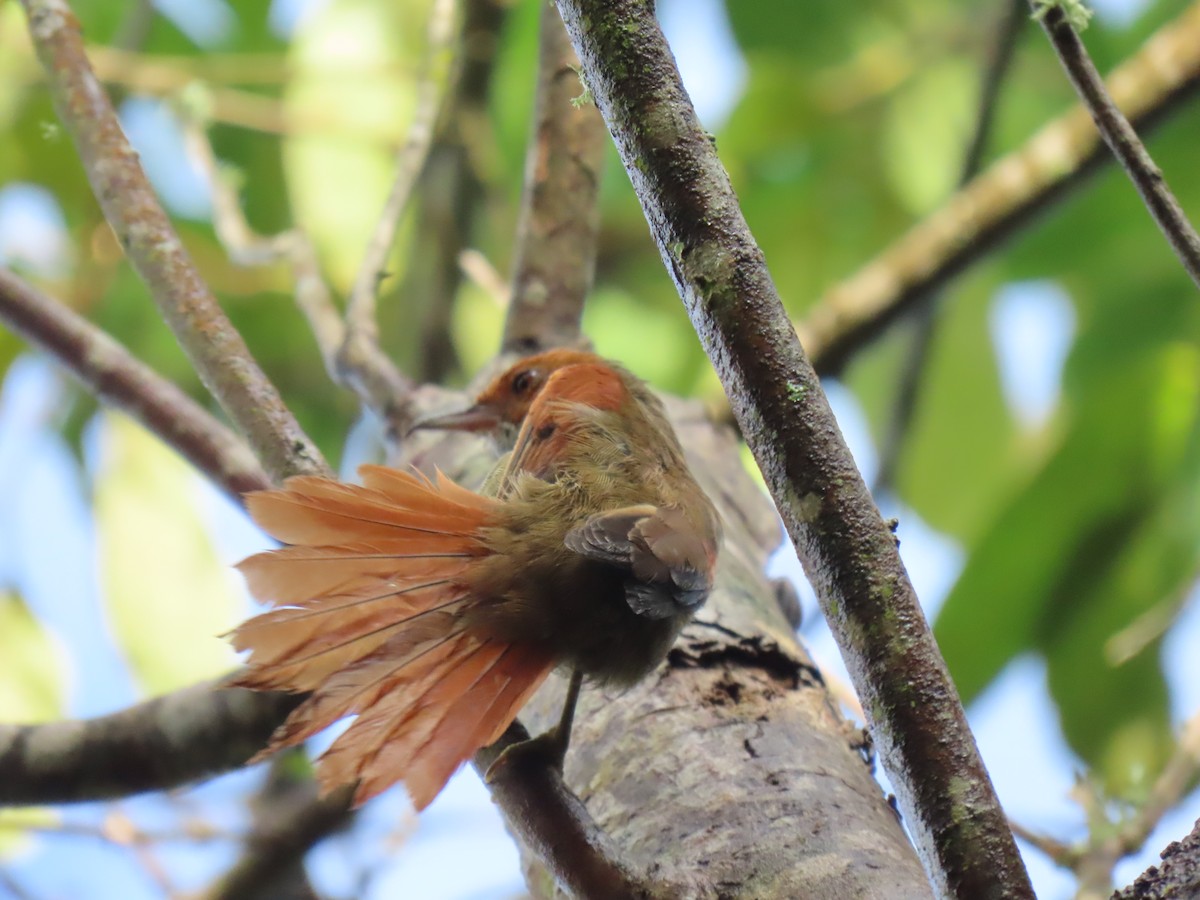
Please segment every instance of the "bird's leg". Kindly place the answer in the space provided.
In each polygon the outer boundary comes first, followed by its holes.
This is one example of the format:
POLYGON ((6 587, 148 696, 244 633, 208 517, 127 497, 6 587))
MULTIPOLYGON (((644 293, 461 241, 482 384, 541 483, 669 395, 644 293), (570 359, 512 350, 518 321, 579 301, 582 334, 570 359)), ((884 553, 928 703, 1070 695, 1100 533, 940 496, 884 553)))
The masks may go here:
POLYGON ((509 746, 502 751, 485 773, 484 780, 489 783, 493 781, 501 767, 509 765, 519 756, 525 757, 533 756, 542 758, 561 774, 570 740, 575 710, 582 686, 583 673, 576 668, 571 675, 559 722, 538 736, 509 746))

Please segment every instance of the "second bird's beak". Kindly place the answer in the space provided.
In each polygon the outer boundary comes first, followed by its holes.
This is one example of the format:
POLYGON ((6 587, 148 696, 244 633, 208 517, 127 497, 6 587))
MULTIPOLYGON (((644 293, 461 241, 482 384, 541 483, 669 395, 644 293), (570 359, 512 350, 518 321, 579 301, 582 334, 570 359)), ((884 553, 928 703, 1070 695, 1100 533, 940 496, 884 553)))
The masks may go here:
POLYGON ((493 430, 500 425, 500 417, 498 411, 486 404, 477 404, 467 409, 457 412, 431 415, 419 419, 409 428, 410 433, 419 430, 447 430, 475 432, 493 430))

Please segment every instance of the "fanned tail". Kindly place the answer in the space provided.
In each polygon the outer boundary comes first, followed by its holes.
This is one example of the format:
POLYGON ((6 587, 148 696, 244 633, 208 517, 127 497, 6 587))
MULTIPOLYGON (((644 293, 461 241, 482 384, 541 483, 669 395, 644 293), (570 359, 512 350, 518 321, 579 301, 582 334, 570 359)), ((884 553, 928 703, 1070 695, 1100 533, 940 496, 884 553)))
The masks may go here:
POLYGON ((439 474, 436 481, 381 466, 364 466, 362 487, 316 477, 292 478, 280 489, 248 495, 250 515, 266 532, 291 546, 250 557, 239 565, 254 596, 275 608, 242 624, 231 634, 234 646, 251 654, 233 684, 254 689, 311 692, 274 735, 265 753, 298 743, 346 715, 359 717, 320 760, 317 771, 323 790, 357 780, 356 803, 363 802, 403 778, 417 808, 425 808, 461 763, 500 735, 555 664, 543 648, 491 641, 467 631, 463 614, 472 600, 462 578, 471 563, 488 553, 478 534, 495 520, 500 502, 469 492, 439 474))

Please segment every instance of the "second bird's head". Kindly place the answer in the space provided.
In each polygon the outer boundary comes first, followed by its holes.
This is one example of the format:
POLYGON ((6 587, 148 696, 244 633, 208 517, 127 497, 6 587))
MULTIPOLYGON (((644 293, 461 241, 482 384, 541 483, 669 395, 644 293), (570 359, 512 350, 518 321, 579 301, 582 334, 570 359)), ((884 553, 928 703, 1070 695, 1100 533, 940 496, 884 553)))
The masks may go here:
POLYGON ((520 360, 491 381, 477 397, 473 405, 461 411, 429 416, 417 421, 411 429, 447 430, 485 432, 493 435, 504 445, 511 445, 533 402, 554 372, 567 366, 602 363, 600 356, 590 352, 571 349, 555 349, 520 360))

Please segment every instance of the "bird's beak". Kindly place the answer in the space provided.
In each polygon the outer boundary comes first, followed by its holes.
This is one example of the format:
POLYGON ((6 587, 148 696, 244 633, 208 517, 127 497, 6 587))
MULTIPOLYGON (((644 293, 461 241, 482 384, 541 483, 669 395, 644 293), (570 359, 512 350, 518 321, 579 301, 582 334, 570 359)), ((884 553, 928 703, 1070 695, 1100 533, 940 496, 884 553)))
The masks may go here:
POLYGON ((487 404, 477 404, 467 409, 457 412, 427 416, 419 419, 409 429, 410 433, 419 430, 447 430, 475 432, 492 430, 500 426, 500 417, 497 410, 487 404))

